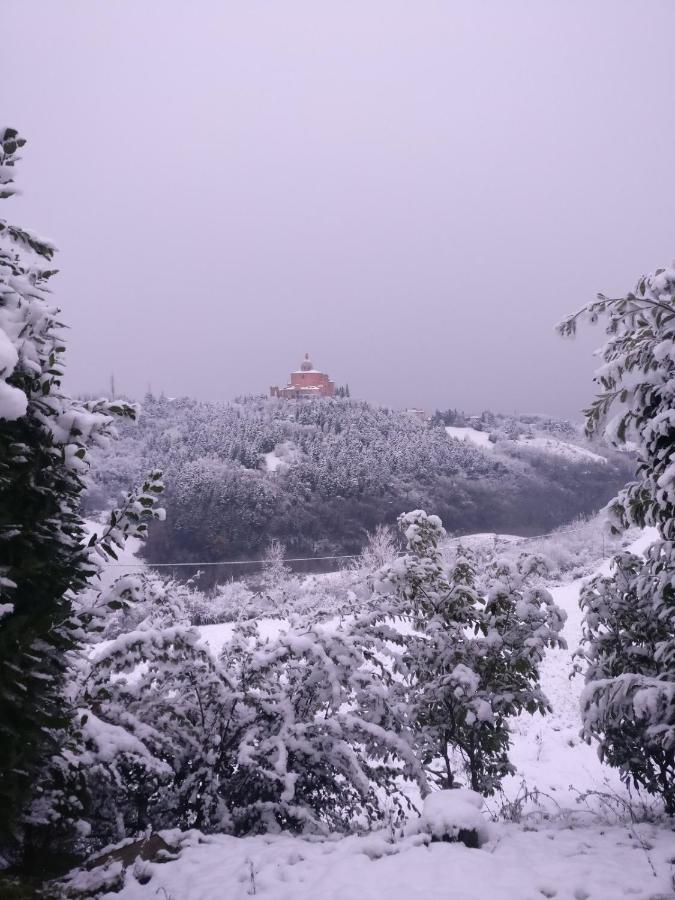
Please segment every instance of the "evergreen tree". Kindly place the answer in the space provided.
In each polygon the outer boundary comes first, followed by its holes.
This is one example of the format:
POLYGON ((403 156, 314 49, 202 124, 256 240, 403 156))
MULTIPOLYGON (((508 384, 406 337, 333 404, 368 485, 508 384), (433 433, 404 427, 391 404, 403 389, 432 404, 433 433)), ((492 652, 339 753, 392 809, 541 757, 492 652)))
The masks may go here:
MULTIPOLYGON (((100 540, 94 536, 88 548, 78 506, 88 465, 87 448, 105 443, 113 434, 113 416, 136 417, 136 407, 103 401, 75 402, 61 390, 64 344, 58 310, 49 302, 47 283, 55 270, 47 268, 56 251, 52 244, 0 218, 0 614, 0 856, 11 862, 19 857, 24 834, 23 816, 31 793, 50 757, 58 750, 63 728, 69 724, 69 710, 64 698, 64 675, 70 652, 76 644, 79 625, 72 615, 73 597, 97 570, 97 553, 114 553, 113 545, 130 530, 146 528, 143 520, 152 512, 157 481, 118 518, 110 522, 100 540)), ((13 128, 0 129, 0 199, 16 193, 14 174, 18 151, 25 142, 13 128)))
POLYGON ((584 638, 580 653, 586 684, 582 702, 582 733, 588 741, 598 740, 601 756, 618 769, 624 779, 662 796, 669 812, 675 812, 675 496, 675 266, 639 278, 635 290, 617 299, 602 295, 559 325, 562 335, 574 335, 579 321, 605 319, 608 338, 602 350, 603 363, 594 378, 599 393, 585 415, 588 435, 602 434, 618 448, 629 446, 637 452, 637 476, 607 508, 614 531, 632 525, 657 527, 660 539, 651 547, 645 560, 625 555, 616 558, 612 578, 595 578, 580 595, 585 616, 584 638))

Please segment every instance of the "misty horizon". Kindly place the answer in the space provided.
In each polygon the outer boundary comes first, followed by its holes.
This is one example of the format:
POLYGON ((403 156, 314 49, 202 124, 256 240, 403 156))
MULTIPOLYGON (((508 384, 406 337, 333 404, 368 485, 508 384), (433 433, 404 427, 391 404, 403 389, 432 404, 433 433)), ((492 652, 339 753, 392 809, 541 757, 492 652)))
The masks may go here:
POLYGON ((105 391, 113 373, 118 391, 139 398, 147 389, 217 401, 262 392, 283 381, 306 350, 338 384, 350 383, 354 396, 389 406, 539 412, 578 418, 592 398, 593 349, 604 340, 601 326, 565 342, 553 332, 557 321, 601 292, 623 295, 642 273, 669 262, 673 254, 669 189, 674 126, 669 114, 675 61, 662 45, 675 20, 672 3, 650 2, 425 4, 415 10, 398 3, 345 4, 319 9, 309 4, 163 4, 160 9, 123 2, 101 7, 71 0, 50 6, 10 0, 3 5, 2 22, 13 35, 0 61, 7 92, 3 117, 27 138, 21 171, 22 196, 11 201, 13 219, 53 239, 59 250, 52 290, 69 329, 67 388, 75 392, 105 391))

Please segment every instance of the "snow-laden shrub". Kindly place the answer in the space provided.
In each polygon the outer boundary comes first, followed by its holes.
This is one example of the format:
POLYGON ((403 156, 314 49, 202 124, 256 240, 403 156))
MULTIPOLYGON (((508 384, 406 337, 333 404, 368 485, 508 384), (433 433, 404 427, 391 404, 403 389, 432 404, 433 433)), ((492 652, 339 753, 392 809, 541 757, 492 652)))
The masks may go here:
POLYGON ((99 596, 84 595, 80 617, 91 625, 89 651, 80 658, 70 690, 77 715, 64 758, 51 771, 50 789, 33 809, 36 819, 62 805, 52 823, 78 831, 81 847, 97 847, 151 829, 175 827, 241 833, 286 829, 302 831, 354 830, 382 820, 406 803, 399 795, 400 780, 410 777, 425 783, 397 707, 390 702, 391 673, 346 630, 333 625, 310 625, 298 618, 274 640, 262 640, 254 623, 240 623, 220 659, 214 659, 198 631, 184 623, 192 596, 173 582, 145 574, 122 577, 99 596), (115 611, 111 628, 100 627, 105 612, 115 611))
POLYGON ((582 696, 583 737, 598 740, 600 757, 618 768, 624 780, 662 798, 669 813, 675 814, 675 655, 673 649, 673 628, 675 621, 672 580, 672 544, 663 542, 652 545, 645 560, 630 553, 621 554, 614 559, 612 577, 597 576, 581 591, 580 602, 584 615, 583 642, 577 656, 585 662, 586 687, 582 696))
POLYGON ((385 525, 378 525, 372 533, 368 535, 367 541, 362 551, 353 564, 353 568, 362 573, 370 573, 383 566, 392 563, 398 554, 398 549, 395 535, 392 529, 385 525))
POLYGON ((89 622, 99 621, 101 609, 117 610, 116 636, 111 640, 95 628, 90 631, 90 646, 73 674, 72 697, 77 709, 76 728, 70 736, 67 759, 68 768, 59 775, 78 802, 68 814, 75 820, 86 845, 97 847, 146 830, 172 827, 228 830, 232 821, 221 787, 235 769, 238 741, 253 713, 223 666, 213 658, 196 629, 175 622, 186 619, 184 590, 171 581, 147 575, 124 577, 88 602, 89 622), (126 623, 133 630, 119 631, 119 624, 126 623))
POLYGON ((574 334, 578 319, 606 317, 608 339, 602 350, 603 364, 593 377, 600 392, 586 414, 588 434, 602 434, 617 448, 630 444, 637 453, 636 479, 607 507, 616 531, 632 525, 657 527, 660 539, 651 547, 645 559, 623 555, 617 557, 613 578, 593 580, 580 598, 585 615, 584 640, 581 651, 586 682, 582 710, 584 737, 598 739, 601 756, 619 769, 624 779, 662 797, 669 812, 675 814, 675 560, 673 553, 675 533, 675 265, 640 278, 634 291, 619 299, 600 297, 561 324, 562 334, 574 334))
POLYGON ((102 634, 103 638, 114 638, 121 634, 149 627, 158 628, 190 625, 190 612, 195 603, 201 599, 201 595, 186 584, 170 578, 164 578, 151 571, 125 575, 115 581, 106 594, 109 612, 104 619, 102 634))
POLYGON ((251 590, 244 581, 229 581, 218 585, 207 595, 196 590, 189 601, 189 608, 193 625, 201 625, 244 620, 257 617, 261 612, 258 593, 251 590))
POLYGON ((448 540, 441 545, 444 561, 450 566, 462 548, 469 548, 480 571, 488 571, 496 560, 508 560, 522 572, 529 568, 531 583, 538 581, 541 585, 554 581, 566 581, 592 574, 604 559, 613 556, 634 541, 639 536, 639 529, 633 528, 618 534, 611 533, 607 527, 607 517, 603 512, 588 518, 580 517, 554 530, 549 534, 531 538, 509 538, 496 535, 480 535, 448 540))
POLYGON ((474 790, 489 794, 499 787, 502 776, 514 771, 508 757, 510 742, 508 719, 524 711, 545 713, 550 707, 539 683, 539 667, 547 647, 565 646, 559 635, 565 617, 545 589, 527 586, 527 578, 507 563, 496 568, 486 595, 477 590, 477 573, 470 555, 458 558, 451 572, 446 572, 438 546, 444 532, 439 518, 418 510, 399 517, 399 525, 407 542, 407 554, 379 570, 372 579, 370 596, 365 599, 363 611, 353 625, 363 644, 386 659, 396 678, 390 687, 392 702, 403 708, 415 748, 429 779, 444 788, 452 788, 464 776, 474 790))
POLYGON ((334 626, 308 625, 300 620, 272 640, 261 641, 254 626, 242 630, 223 655, 229 665, 236 667, 239 691, 255 704, 256 714, 241 740, 233 782, 237 785, 232 810, 238 832, 287 829, 305 831, 347 831, 367 827, 390 816, 393 805, 400 815, 407 802, 399 790, 401 780, 407 777, 424 781, 410 744, 402 734, 404 723, 390 693, 391 675, 372 654, 366 653, 350 630, 334 626))
POLYGON ((191 595, 188 606, 193 624, 197 625, 227 622, 245 622, 262 618, 282 618, 302 616, 312 619, 324 619, 351 612, 355 603, 354 590, 362 578, 362 573, 356 570, 346 569, 325 575, 284 575, 277 581, 266 586, 256 583, 255 579, 231 581, 219 584, 206 594, 195 590, 191 595))

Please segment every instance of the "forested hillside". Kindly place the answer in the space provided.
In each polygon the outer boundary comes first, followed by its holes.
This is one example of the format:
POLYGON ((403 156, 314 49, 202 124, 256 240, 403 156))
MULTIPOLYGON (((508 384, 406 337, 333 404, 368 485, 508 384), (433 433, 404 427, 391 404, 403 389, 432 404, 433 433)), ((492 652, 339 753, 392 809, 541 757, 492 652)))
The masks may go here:
POLYGON ((469 420, 454 412, 438 413, 430 425, 409 414, 350 399, 300 402, 247 398, 228 404, 148 396, 138 425, 123 425, 120 440, 96 453, 87 507, 91 513, 109 506, 119 492, 153 466, 165 470, 167 520, 153 525, 146 551, 151 562, 234 559, 258 556, 272 540, 281 541, 292 555, 359 552, 367 533, 380 523, 393 523, 402 509, 431 508, 438 512, 451 532, 462 533, 489 530, 527 534, 544 531, 603 506, 627 480, 631 467, 628 459, 596 448, 584 450, 581 430, 570 423, 538 417, 523 419, 485 414, 478 420, 469 420), (484 447, 456 438, 458 432, 483 438, 484 447), (474 426, 468 430, 446 428, 447 419, 474 426))

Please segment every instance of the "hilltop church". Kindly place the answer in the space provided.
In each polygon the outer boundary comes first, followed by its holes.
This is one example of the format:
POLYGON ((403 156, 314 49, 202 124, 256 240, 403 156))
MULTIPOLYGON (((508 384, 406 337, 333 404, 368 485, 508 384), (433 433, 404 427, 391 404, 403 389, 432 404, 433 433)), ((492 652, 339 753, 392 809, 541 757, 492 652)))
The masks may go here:
POLYGON ((335 385, 328 375, 316 369, 307 352, 299 369, 291 373, 289 383, 283 387, 271 386, 269 396, 284 399, 315 399, 323 397, 333 397, 335 393, 335 385))

